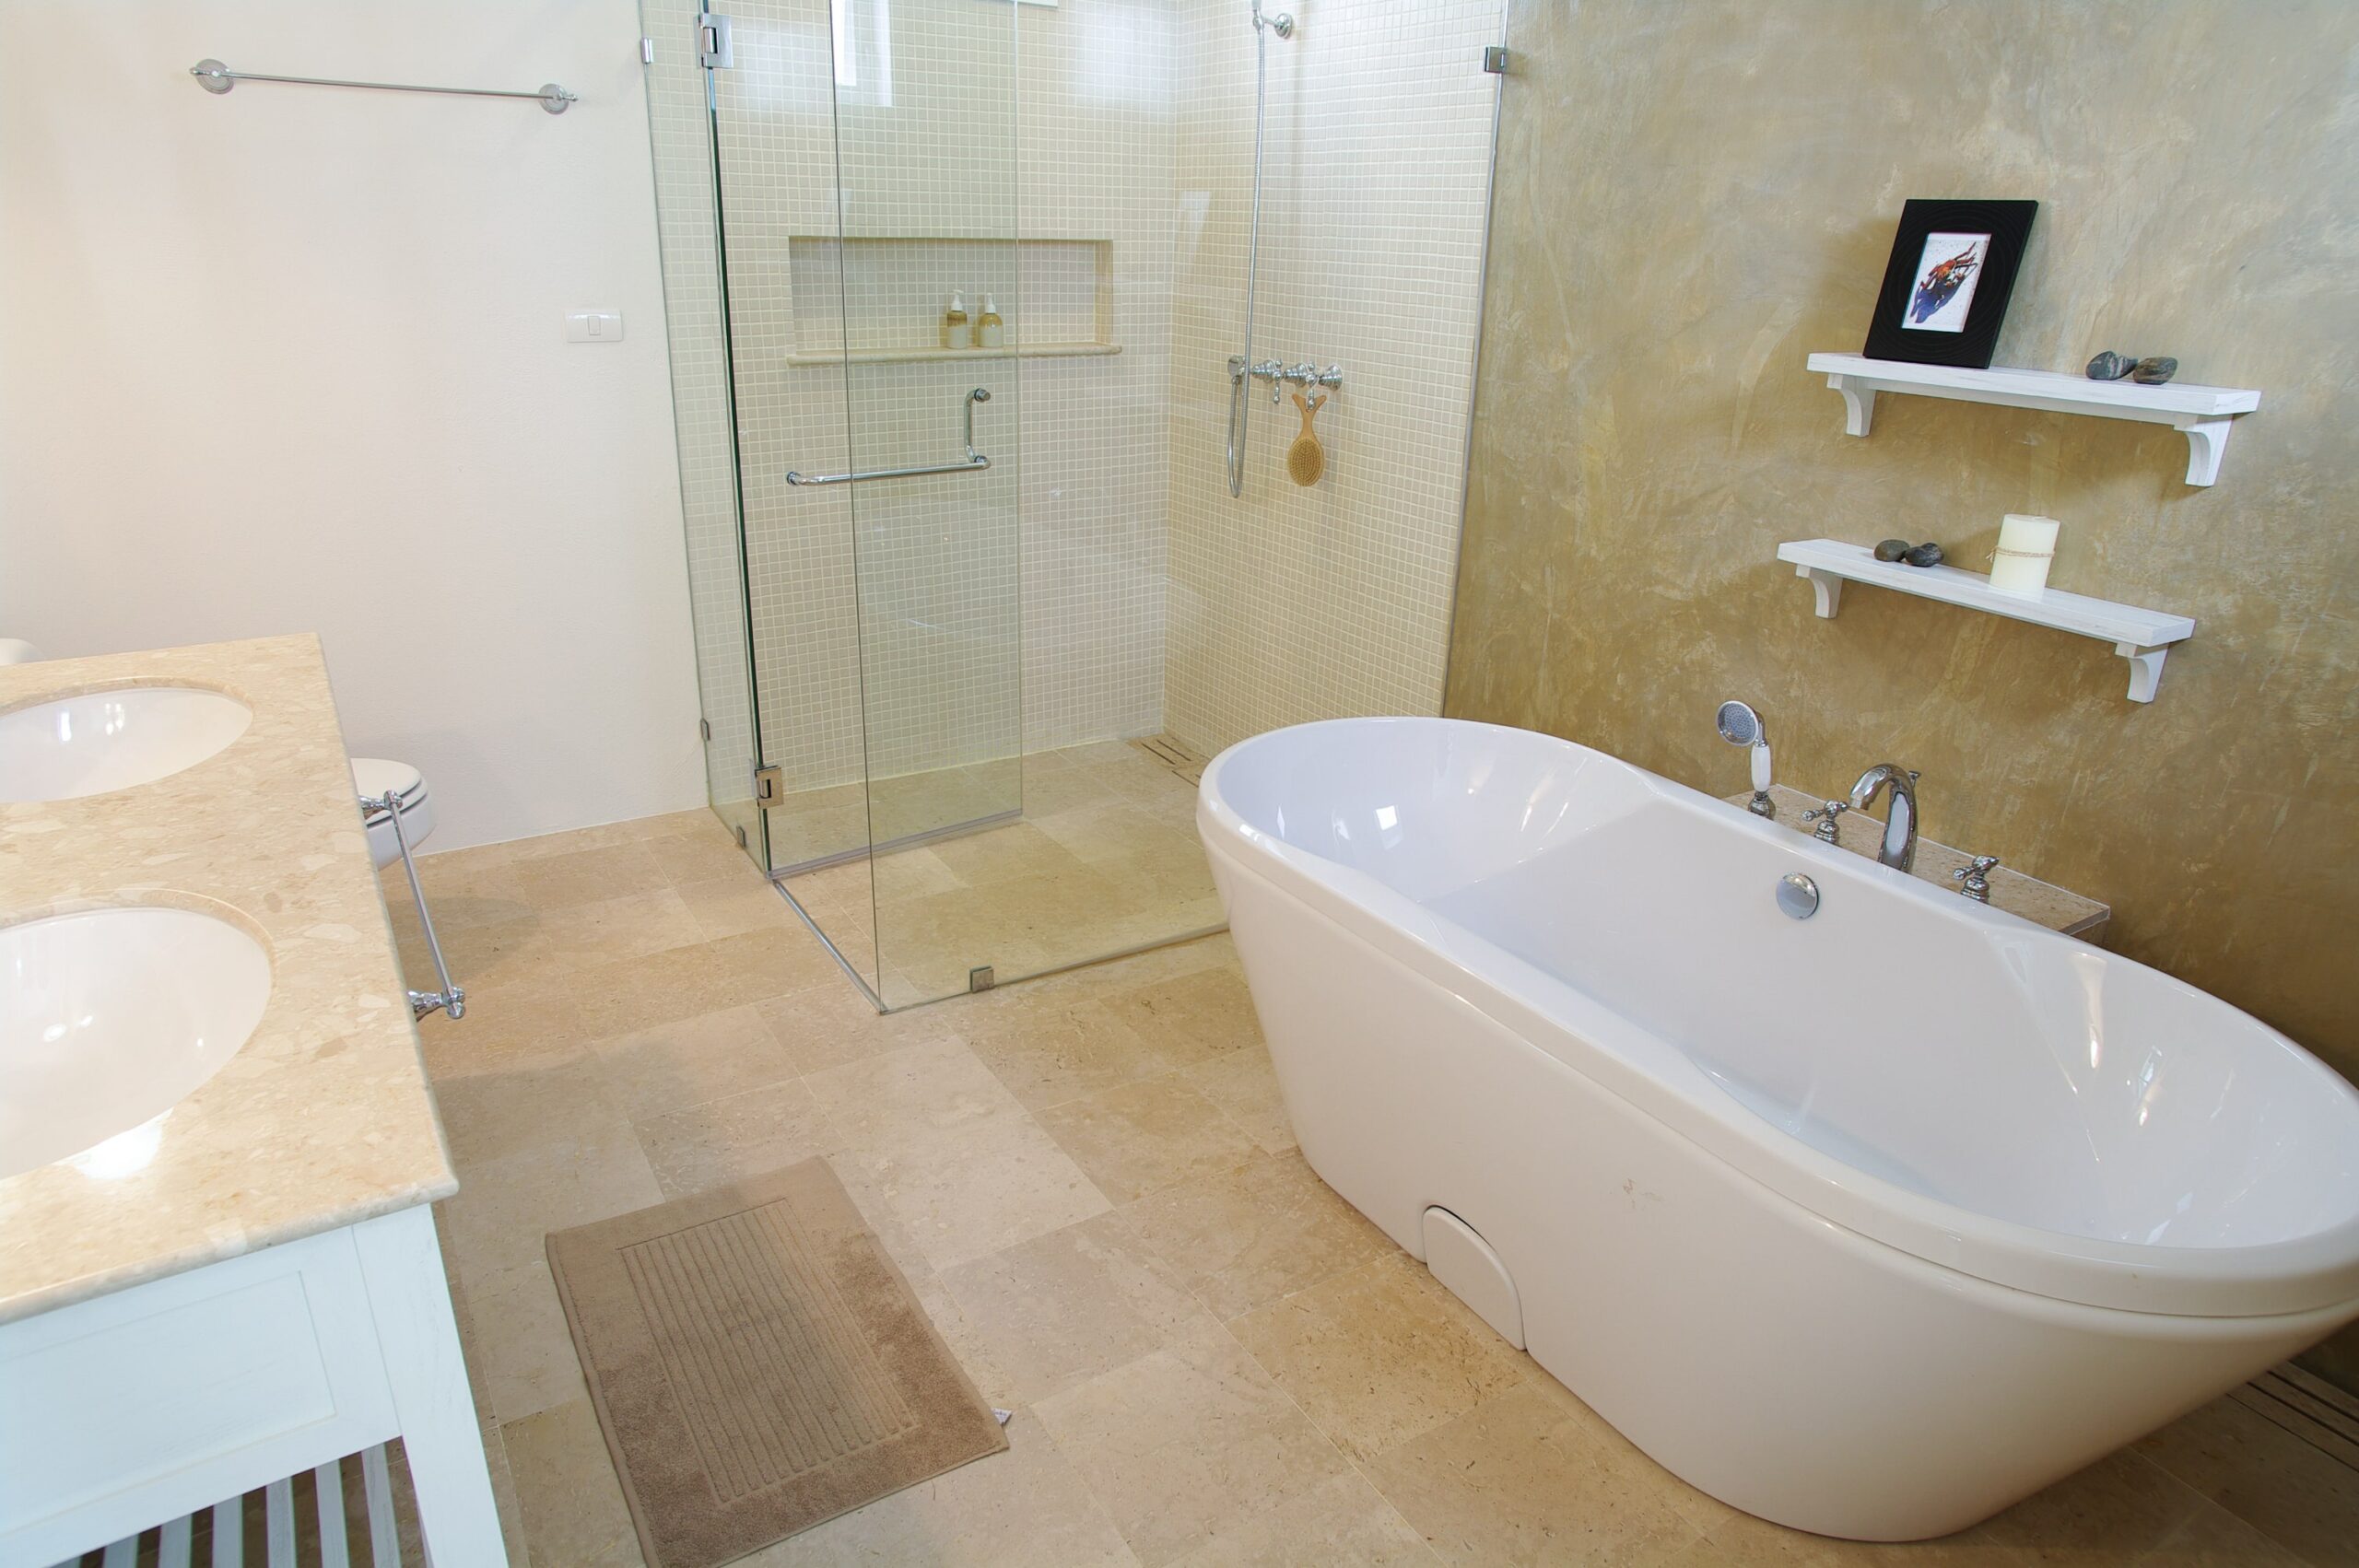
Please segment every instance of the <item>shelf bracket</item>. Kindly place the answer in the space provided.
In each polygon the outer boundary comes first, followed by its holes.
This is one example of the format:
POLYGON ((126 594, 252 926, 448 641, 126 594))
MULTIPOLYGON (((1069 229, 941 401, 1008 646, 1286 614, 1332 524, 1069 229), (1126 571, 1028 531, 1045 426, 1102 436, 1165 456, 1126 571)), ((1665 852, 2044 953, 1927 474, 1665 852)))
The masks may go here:
POLYGON ((1813 590, 1817 618, 1835 619, 1838 610, 1845 579, 1834 573, 1804 566, 1797 566, 1797 575, 1810 582, 1813 590))
POLYGON ((2231 417, 2196 418, 2175 423, 2174 427, 2187 435, 2189 445, 2189 462, 2185 482, 2191 486, 2209 486, 2216 482, 2234 422, 2231 417))
POLYGON ((2154 699, 2165 658, 2169 649, 2168 646, 2144 646, 2126 641, 2116 644, 2116 652, 2128 660, 2130 665, 2129 699, 2136 702, 2150 703, 2154 699))
POLYGON ((1855 437, 1867 437, 1872 430, 1877 391, 1873 385, 1862 383, 1844 374, 1835 373, 1828 376, 1828 385, 1842 396, 1846 406, 1846 434, 1855 437))

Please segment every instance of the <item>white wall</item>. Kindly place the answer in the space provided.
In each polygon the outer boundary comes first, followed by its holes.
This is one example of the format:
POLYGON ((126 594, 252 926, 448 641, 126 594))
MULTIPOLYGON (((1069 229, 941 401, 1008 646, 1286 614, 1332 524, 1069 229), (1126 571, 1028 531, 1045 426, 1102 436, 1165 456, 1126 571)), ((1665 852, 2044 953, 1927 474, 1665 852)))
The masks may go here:
POLYGON ((352 0, 154 1, 103 8, 0 3, 0 629, 65 656, 312 628, 323 635, 351 749, 415 761, 431 779, 443 821, 438 849, 691 807, 704 800, 636 8, 630 0, 363 5, 352 0), (219 99, 199 89, 186 68, 203 56, 263 72, 510 88, 559 80, 582 99, 559 118, 533 104, 248 84, 219 99), (616 346, 567 345, 567 308, 621 309, 628 335, 616 346))

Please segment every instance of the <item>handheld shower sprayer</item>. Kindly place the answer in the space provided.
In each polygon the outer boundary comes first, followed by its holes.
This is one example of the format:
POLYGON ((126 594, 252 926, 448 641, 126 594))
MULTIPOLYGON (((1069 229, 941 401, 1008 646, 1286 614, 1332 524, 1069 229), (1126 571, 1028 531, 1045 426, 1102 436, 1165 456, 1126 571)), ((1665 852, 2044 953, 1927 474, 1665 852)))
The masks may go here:
MULTIPOLYGON (((1251 19, 1255 30, 1256 62, 1253 171, 1250 232, 1245 285, 1244 352, 1228 358, 1231 395, 1226 446, 1226 476, 1230 496, 1241 497, 1255 365, 1251 356, 1258 273, 1258 245, 1263 184, 1267 86, 1267 34, 1273 30, 1282 39, 1291 38, 1295 24, 1290 14, 1263 15, 1261 0, 1252 0, 1251 19)), ((1277 381, 1272 379, 1273 404, 1277 395, 1277 381)), ((1274 359, 1268 364, 1273 372, 1278 368, 1274 359)))
POLYGON ((1732 700, 1724 702, 1718 710, 1716 728, 1722 740, 1749 748, 1754 795, 1747 807, 1754 814, 1775 819, 1775 806, 1767 791, 1772 779, 1772 758, 1764 726, 1757 713, 1743 702, 1732 700))

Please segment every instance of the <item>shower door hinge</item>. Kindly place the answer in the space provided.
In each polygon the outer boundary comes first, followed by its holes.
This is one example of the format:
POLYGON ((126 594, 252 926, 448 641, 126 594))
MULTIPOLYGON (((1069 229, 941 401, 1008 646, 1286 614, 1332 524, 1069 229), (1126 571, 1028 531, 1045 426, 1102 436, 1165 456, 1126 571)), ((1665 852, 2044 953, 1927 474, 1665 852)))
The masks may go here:
POLYGON ((711 739, 711 729, 709 719, 700 719, 698 724, 700 738, 704 742, 709 743, 711 739))
POLYGON ((644 36, 640 41, 642 64, 651 65, 655 59, 655 49, 653 38, 644 36))
POLYGON ((697 24, 699 64, 707 69, 731 68, 734 64, 730 17, 703 11, 698 15, 697 24))
POLYGON ((776 804, 780 798, 782 787, 782 773, 779 766, 756 768, 753 776, 755 802, 764 805, 776 804))
POLYGON ((1496 75, 1507 75, 1509 69, 1511 57, 1507 46, 1500 44, 1485 46, 1483 56, 1483 68, 1485 73, 1496 75))

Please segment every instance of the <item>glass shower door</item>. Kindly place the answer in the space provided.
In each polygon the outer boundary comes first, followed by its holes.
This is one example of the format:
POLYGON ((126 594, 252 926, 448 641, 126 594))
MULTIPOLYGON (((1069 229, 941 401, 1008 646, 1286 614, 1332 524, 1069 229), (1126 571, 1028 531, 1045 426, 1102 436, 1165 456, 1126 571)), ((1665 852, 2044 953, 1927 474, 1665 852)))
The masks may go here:
MULTIPOLYGON (((1018 438, 1022 395, 1014 327, 1018 327, 1016 6, 965 0, 836 0, 831 46, 839 237, 833 254, 849 460, 853 471, 880 475, 850 484, 876 989, 890 1007, 954 994, 1013 956, 977 886, 992 872, 976 850, 1018 823, 1022 812, 1021 555, 1018 438)), ((815 294, 829 269, 814 266, 815 294)))
POLYGON ((968 989, 974 932, 941 895, 960 885, 927 847, 1017 819, 1022 808, 1017 427, 1015 6, 955 0, 777 0, 693 41, 726 60, 707 72, 745 547, 748 636, 760 682, 760 772, 770 868, 853 968, 889 1006, 968 989), (1004 325, 982 344, 987 298, 1004 325), (955 296, 967 318, 956 339, 948 315, 955 296))

